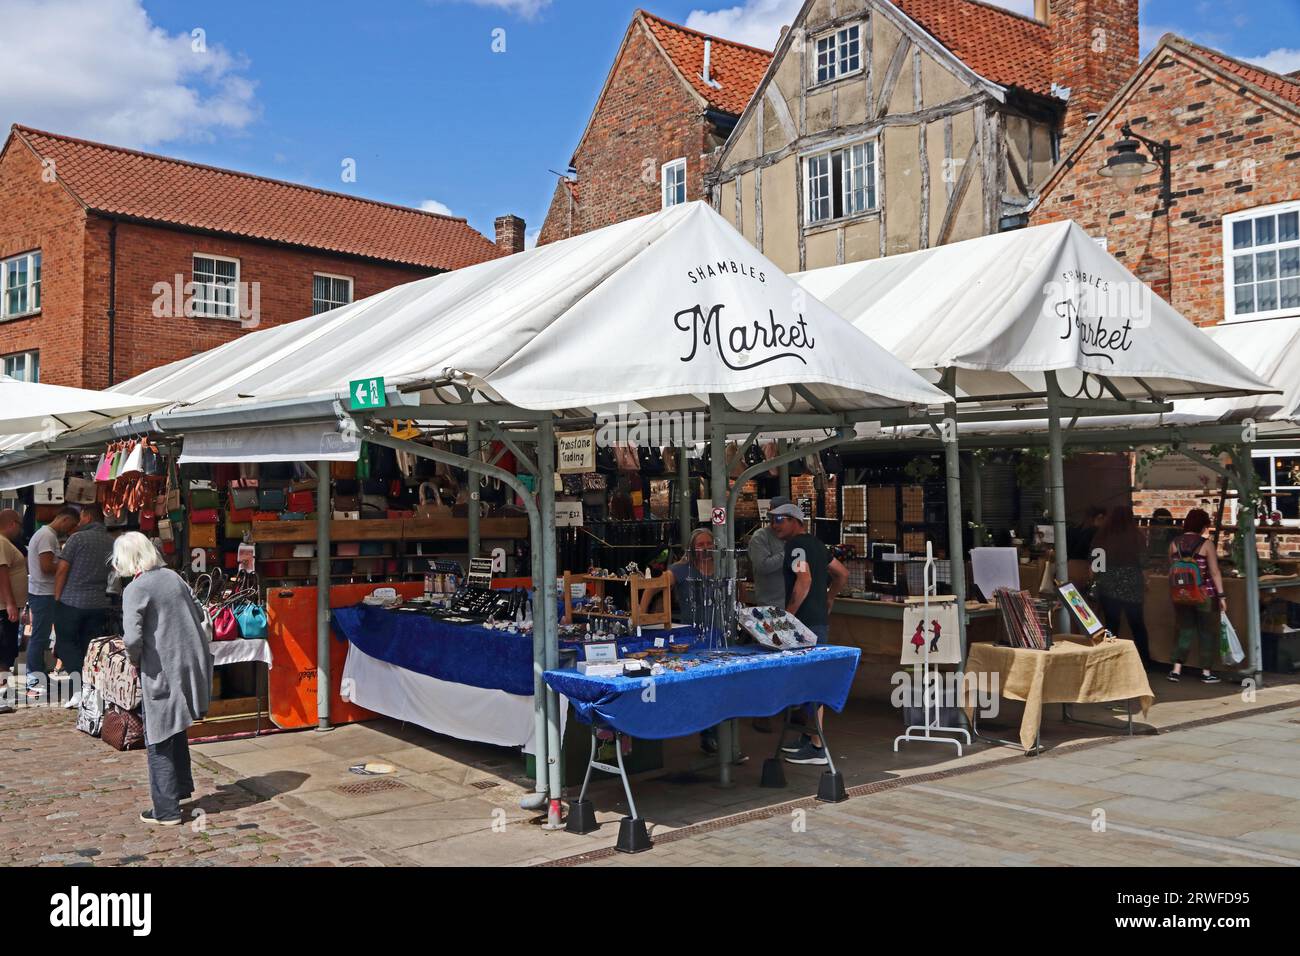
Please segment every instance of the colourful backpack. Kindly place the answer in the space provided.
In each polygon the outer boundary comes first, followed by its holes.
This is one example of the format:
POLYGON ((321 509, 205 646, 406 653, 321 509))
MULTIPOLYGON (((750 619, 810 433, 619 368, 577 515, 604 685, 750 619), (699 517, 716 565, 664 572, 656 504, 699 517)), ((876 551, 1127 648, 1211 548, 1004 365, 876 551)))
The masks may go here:
POLYGON ((1194 553, 1190 558, 1185 554, 1181 543, 1176 544, 1178 557, 1171 561, 1169 575, 1171 601, 1176 605, 1187 606, 1198 606, 1204 604, 1209 598, 1202 576, 1201 570, 1194 553))

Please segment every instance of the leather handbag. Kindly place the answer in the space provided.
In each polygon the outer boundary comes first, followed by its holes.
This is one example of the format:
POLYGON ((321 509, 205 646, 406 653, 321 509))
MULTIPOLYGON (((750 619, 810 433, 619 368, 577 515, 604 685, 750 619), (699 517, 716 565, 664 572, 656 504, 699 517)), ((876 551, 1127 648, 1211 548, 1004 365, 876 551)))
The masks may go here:
POLYGON ((195 524, 190 526, 189 539, 189 547, 194 548, 215 548, 217 543, 217 524, 195 524))
POLYGON ((286 495, 284 490, 280 488, 260 488, 258 492, 258 508, 263 511, 284 511, 286 504, 286 495))
POLYGON ((272 522, 279 521, 280 517, 280 512, 259 511, 254 513, 253 518, 253 522, 272 522))
POLYGON ((64 497, 66 502, 78 504, 94 504, 97 499, 97 487, 94 480, 78 477, 72 477, 67 479, 64 497))
POLYGON ((210 489, 191 490, 189 505, 192 510, 200 510, 217 509, 220 505, 218 492, 210 489))
POLYGON ((299 512, 288 511, 279 513, 279 521, 305 521, 307 516, 305 512, 299 512))
POLYGON ((330 476, 336 479, 356 479, 357 475, 357 462, 336 461, 330 463, 330 476))
POLYGON ((333 510, 337 512, 360 512, 360 501, 357 495, 335 495, 333 506, 333 510))
POLYGON ((265 639, 268 635, 268 620, 265 610, 258 605, 250 603, 242 606, 234 613, 240 632, 244 639, 265 639))
POLYGON ((143 722, 137 711, 128 711, 110 703, 106 705, 100 730, 100 738, 116 750, 125 751, 142 748, 145 743, 143 722))
POLYGON ((234 513, 228 513, 224 527, 224 535, 226 538, 238 541, 243 539, 245 535, 250 535, 253 529, 251 517, 248 521, 234 521, 234 513))
POLYGON ((292 512, 306 513, 315 509, 315 493, 308 491, 291 491, 287 497, 287 509, 292 512))
POLYGON ((158 516, 151 510, 146 509, 140 512, 138 520, 140 531, 147 534, 156 531, 158 524, 158 516))
POLYGON ((386 496, 382 495, 371 495, 367 494, 362 497, 362 512, 377 512, 381 515, 387 514, 388 506, 388 501, 386 496))
POLYGON ((227 641, 239 639, 241 635, 238 621, 233 611, 228 607, 222 607, 213 617, 214 641, 227 641))
POLYGON ((168 518, 160 518, 158 522, 157 532, 160 539, 167 543, 171 543, 174 539, 174 531, 172 523, 168 518))
POLYGON ((233 510, 241 510, 256 509, 258 505, 258 489, 239 487, 230 489, 230 505, 233 510))
POLYGON ((191 514, 191 523, 195 525, 217 525, 220 521, 220 513, 214 508, 194 509, 191 514))
POLYGON ((227 521, 237 523, 247 523, 253 521, 256 510, 254 506, 249 508, 244 508, 232 509, 227 512, 227 521))

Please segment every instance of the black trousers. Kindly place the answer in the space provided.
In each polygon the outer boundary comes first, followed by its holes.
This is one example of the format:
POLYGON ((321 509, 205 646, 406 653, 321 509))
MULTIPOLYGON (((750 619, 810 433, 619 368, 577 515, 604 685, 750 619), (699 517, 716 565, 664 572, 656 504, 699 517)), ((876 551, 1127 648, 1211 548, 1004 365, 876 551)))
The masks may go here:
POLYGON ((172 820, 181 817, 180 801, 189 798, 194 790, 188 741, 184 730, 159 743, 147 745, 147 762, 151 794, 155 820, 172 820))
POLYGON ((89 642, 96 638, 104 636, 108 620, 108 609, 81 609, 59 602, 56 606, 54 614, 54 625, 56 634, 55 649, 56 656, 61 660, 64 670, 70 674, 81 672, 89 642))
POLYGON ((1142 603, 1125 602, 1114 598, 1100 597, 1106 627, 1118 637, 1123 618, 1127 617, 1134 643, 1145 666, 1150 664, 1148 633, 1145 623, 1142 603))

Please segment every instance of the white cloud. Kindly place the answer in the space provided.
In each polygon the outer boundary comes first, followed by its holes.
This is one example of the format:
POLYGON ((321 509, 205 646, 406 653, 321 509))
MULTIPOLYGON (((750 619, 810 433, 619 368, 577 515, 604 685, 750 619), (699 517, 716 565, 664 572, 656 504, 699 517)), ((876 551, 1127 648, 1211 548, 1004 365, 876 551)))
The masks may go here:
POLYGON ((525 249, 532 249, 536 248, 541 229, 535 229, 533 230, 527 230, 525 234, 525 249))
POLYGON ((421 201, 419 208, 424 211, 447 216, 455 216, 450 207, 441 202, 433 199, 426 199, 421 201))
MULTIPOLYGON (((781 27, 791 25, 803 4, 803 0, 744 0, 744 2, 714 9, 694 9, 687 17, 686 26, 703 32, 766 49, 773 49, 779 39, 781 27)), ((994 5, 1032 17, 1034 0, 988 0, 994 5)), ((476 2, 491 2, 491 0, 476 0, 476 2)))
POLYGON ((4 0, 5 29, 0 30, 0 120, 4 129, 14 122, 129 146, 149 146, 167 141, 211 139, 215 134, 243 129, 256 118, 255 83, 245 75, 247 63, 227 52, 213 36, 193 37, 188 31, 173 35, 154 25, 139 0, 4 0))
POLYGON ((1260 56, 1243 58, 1250 62, 1279 74, 1287 74, 1300 70, 1300 49, 1279 48, 1260 56))
POLYGON ((535 19, 542 12, 551 6, 552 0, 434 0, 439 3, 469 3, 476 6, 497 8, 529 20, 535 19))

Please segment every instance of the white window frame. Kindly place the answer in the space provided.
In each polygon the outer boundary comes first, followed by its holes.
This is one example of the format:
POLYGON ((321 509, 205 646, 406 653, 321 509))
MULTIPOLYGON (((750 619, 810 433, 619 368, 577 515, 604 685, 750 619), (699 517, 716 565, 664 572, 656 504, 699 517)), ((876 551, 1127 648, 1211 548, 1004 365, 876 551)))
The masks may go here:
POLYGON ((194 251, 191 256, 191 280, 196 287, 202 285, 196 277, 195 262, 198 258, 234 263, 235 268, 234 287, 234 299, 230 304, 231 312, 227 314, 211 309, 209 300, 203 299, 196 293, 192 303, 192 317, 211 318, 235 321, 240 321, 241 261, 237 258, 200 251, 194 251))
POLYGON ((801 157, 804 180, 804 207, 805 227, 816 227, 877 212, 880 206, 879 138, 869 138, 806 154, 801 157), (851 181, 855 167, 847 160, 858 147, 866 147, 870 152, 863 166, 870 169, 871 180, 867 185, 867 205, 860 209, 848 209, 849 197, 856 191, 851 181), (812 168, 814 161, 826 160, 825 172, 818 171, 817 178, 826 180, 831 190, 828 197, 814 196, 812 168), (841 171, 839 184, 841 211, 839 215, 835 215, 835 193, 834 154, 846 154, 841 160, 841 171), (829 201, 829 217, 815 218, 813 204, 829 201))
POLYGON ((662 164, 660 176, 662 209, 666 209, 672 206, 687 202, 687 160, 682 157, 662 164), (674 178, 673 185, 675 191, 680 187, 681 199, 673 198, 670 202, 669 189, 669 177, 670 171, 674 173, 680 170, 680 179, 674 178))
POLYGON ((863 36, 867 28, 865 21, 845 24, 830 31, 816 35, 811 38, 811 69, 810 86, 819 86, 835 82, 841 79, 861 73, 864 68, 863 36), (857 66, 847 70, 841 68, 846 48, 855 41, 857 46, 856 58, 857 66), (822 41, 831 41, 827 51, 830 55, 826 63, 822 63, 822 41), (850 40, 847 35, 857 30, 856 40, 850 40), (823 77, 821 73, 823 66, 828 74, 823 77))
POLYGON ((36 277, 41 265, 42 254, 39 248, 4 258, 0 263, 0 320, 16 319, 35 315, 40 313, 42 307, 40 302, 42 280, 36 277), (26 291, 27 307, 19 311, 9 312, 9 279, 10 269, 22 260, 26 266, 27 281, 24 287, 26 291))
POLYGON ((0 357, 0 372, 25 382, 39 382, 39 349, 6 354, 0 357), (9 371, 10 362, 15 359, 22 359, 23 369, 18 375, 9 371))
POLYGON ((312 315, 321 314, 316 311, 315 278, 322 278, 347 282, 347 301, 320 311, 329 311, 355 302, 354 279, 350 276, 320 272, 313 272, 312 299, 312 315))
MULTIPOLYGON (((1282 484, 1278 482, 1276 461, 1278 457, 1296 457, 1296 449, 1252 449, 1253 460, 1265 459, 1268 463, 1268 480, 1261 478, 1259 489, 1261 501, 1267 502, 1269 512, 1280 510, 1278 506, 1279 490, 1285 495, 1289 493, 1300 495, 1300 486, 1282 484)), ((1283 517, 1282 527, 1290 528, 1300 527, 1300 519, 1283 517)), ((1233 521, 1238 520, 1235 507, 1233 521)))
MULTIPOLYGON (((1239 222, 1292 213, 1300 215, 1300 201, 1290 201, 1240 211, 1226 215, 1222 219, 1224 302, 1224 321, 1251 321, 1300 315, 1300 306, 1281 307, 1281 267, 1280 262, 1275 276, 1278 286, 1278 308, 1265 311, 1255 311, 1238 314, 1236 310, 1236 281, 1234 255, 1241 254, 1240 250, 1235 250, 1233 240, 1234 226, 1239 222)), ((1259 246, 1251 245, 1252 255, 1261 251, 1279 251, 1300 247, 1300 236, 1295 240, 1280 242, 1275 228, 1274 242, 1259 246)), ((1300 276, 1287 276, 1295 279, 1300 280, 1300 276)))

